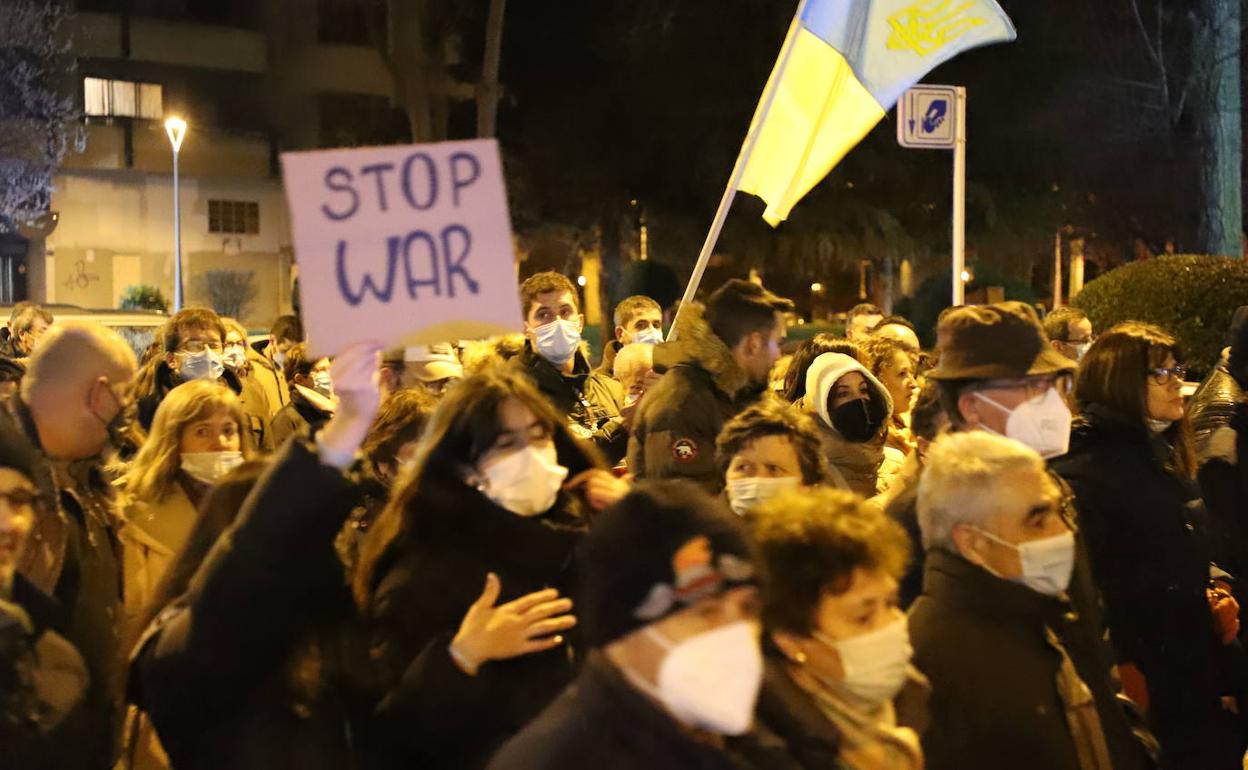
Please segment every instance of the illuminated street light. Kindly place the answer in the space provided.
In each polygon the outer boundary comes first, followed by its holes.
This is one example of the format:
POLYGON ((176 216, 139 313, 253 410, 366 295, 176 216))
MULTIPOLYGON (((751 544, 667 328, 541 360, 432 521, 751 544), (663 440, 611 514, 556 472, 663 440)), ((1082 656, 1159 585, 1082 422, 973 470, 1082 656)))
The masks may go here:
POLYGON ((186 120, 176 116, 171 116, 165 120, 164 125, 172 147, 173 157, 173 198, 174 220, 174 286, 173 309, 175 313, 182 308, 183 300, 182 261, 180 231, 179 153, 187 130, 186 120))

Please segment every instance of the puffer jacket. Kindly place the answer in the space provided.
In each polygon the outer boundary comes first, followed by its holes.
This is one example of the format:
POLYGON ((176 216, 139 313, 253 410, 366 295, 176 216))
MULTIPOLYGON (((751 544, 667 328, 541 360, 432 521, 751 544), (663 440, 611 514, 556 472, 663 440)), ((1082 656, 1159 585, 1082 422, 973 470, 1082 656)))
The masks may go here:
MULTIPOLYGON (((1214 554, 1220 566, 1238 578, 1248 578, 1248 398, 1229 370, 1225 357, 1196 392, 1189 405, 1189 416, 1194 431, 1198 470, 1197 480, 1210 515, 1214 554)), ((1248 602, 1241 603, 1248 613, 1248 602)))
POLYGON ((689 309, 682 317, 677 341, 658 344, 654 352, 654 369, 663 375, 639 403, 634 418, 628 453, 628 469, 639 479, 689 478, 717 494, 724 484, 715 464, 715 441, 725 422, 763 396, 765 385, 751 385, 747 374, 737 363, 728 347, 716 336, 700 314, 689 309))

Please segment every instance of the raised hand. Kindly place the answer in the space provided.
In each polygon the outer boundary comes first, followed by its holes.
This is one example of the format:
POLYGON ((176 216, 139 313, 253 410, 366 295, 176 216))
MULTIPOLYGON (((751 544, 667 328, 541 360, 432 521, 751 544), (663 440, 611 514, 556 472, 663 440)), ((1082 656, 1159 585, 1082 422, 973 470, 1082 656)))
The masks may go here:
POLYGON ((450 647, 452 657, 462 670, 469 675, 476 675, 484 663, 545 651, 561 645, 564 640, 560 633, 576 626, 576 618, 569 613, 573 606, 570 599, 560 598, 557 589, 547 589, 529 594, 506 604, 496 606, 501 590, 501 583, 497 575, 489 573, 483 592, 468 610, 450 647))

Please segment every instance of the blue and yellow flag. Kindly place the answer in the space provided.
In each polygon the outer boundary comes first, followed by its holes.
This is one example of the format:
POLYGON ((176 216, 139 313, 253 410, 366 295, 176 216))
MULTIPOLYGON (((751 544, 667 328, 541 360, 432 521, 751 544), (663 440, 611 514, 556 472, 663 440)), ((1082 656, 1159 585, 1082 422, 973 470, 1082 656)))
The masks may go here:
POLYGON ((737 189, 759 196, 768 204, 763 218, 774 226, 787 218, 795 205, 894 107, 902 95, 932 69, 961 52, 981 45, 1014 40, 1017 35, 1012 23, 995 0, 807 0, 787 39, 754 119, 757 137, 737 189), (764 109, 770 90, 775 89, 769 109, 764 109))

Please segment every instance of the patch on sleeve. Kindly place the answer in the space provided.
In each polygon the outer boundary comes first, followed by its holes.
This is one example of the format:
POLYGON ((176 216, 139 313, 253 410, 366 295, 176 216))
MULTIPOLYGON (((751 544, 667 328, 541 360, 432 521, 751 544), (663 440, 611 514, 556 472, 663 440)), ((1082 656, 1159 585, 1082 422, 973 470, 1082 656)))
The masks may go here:
POLYGON ((691 463, 696 461, 699 455, 698 444, 691 439, 685 438, 681 438, 674 442, 671 449, 673 458, 677 463, 686 464, 691 463))

